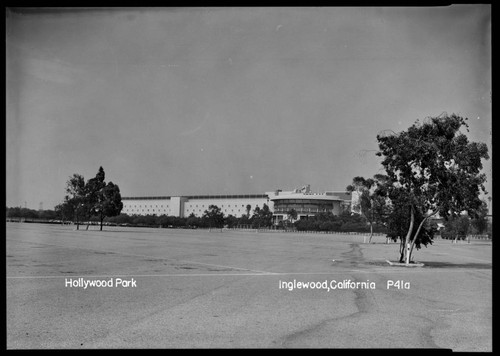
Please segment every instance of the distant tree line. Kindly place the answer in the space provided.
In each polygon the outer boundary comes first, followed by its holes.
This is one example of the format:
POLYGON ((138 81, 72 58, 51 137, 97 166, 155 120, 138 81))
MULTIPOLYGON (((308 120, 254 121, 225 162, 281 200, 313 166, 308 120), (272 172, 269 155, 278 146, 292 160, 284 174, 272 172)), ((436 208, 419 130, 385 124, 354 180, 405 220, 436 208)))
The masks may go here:
MULTIPOLYGON (((322 213, 297 220, 297 214, 292 208, 287 214, 289 219, 278 222, 277 228, 310 231, 370 232, 370 240, 374 232, 385 233, 394 240, 400 239, 402 245, 405 236, 418 236, 411 242, 418 248, 431 242, 438 229, 435 220, 429 218, 439 211, 444 217, 445 227, 441 231, 441 237, 451 239, 463 238, 468 234, 491 234, 491 223, 487 219, 488 208, 486 202, 478 200, 476 188, 468 197, 467 186, 463 185, 460 196, 455 189, 439 199, 454 198, 468 199, 467 204, 461 203, 450 210, 440 210, 428 202, 426 206, 424 197, 418 196, 419 200, 407 194, 403 185, 394 183, 395 174, 393 177, 379 173, 372 178, 355 177, 346 190, 357 193, 358 203, 353 206, 355 213, 344 211, 338 216, 331 213, 322 213), (422 203, 423 207, 436 209, 430 214, 415 203, 422 203), (464 209, 467 215, 460 215, 455 212, 464 209)), ((35 210, 18 207, 6 208, 6 218, 39 219, 48 222, 74 222, 78 226, 83 223, 100 223, 102 229, 103 223, 114 225, 137 226, 154 226, 182 228, 234 228, 239 226, 254 228, 269 228, 273 226, 273 215, 266 203, 262 208, 256 205, 251 216, 251 205, 246 206, 246 215, 236 217, 232 215, 224 216, 220 208, 211 204, 200 218, 192 214, 187 217, 145 215, 129 215, 120 213, 123 207, 119 187, 111 182, 106 183, 104 169, 100 167, 95 177, 85 181, 82 175, 74 174, 67 182, 65 200, 53 210, 35 210)), ((474 153, 477 147, 476 162, 482 157, 487 157, 483 146, 472 146, 468 152, 474 153)), ((464 124, 462 119, 453 117, 456 126, 464 124)), ((433 121, 433 125, 446 125, 448 121, 433 121)), ((433 194, 441 192, 435 188, 426 199, 430 201, 433 194)), ((421 178, 424 182, 430 179, 425 173, 421 178)), ((445 208, 450 209, 450 202, 443 202, 445 208)), ((399 147, 406 147, 410 145, 397 142, 399 147)), ((457 127, 453 127, 449 136, 452 137, 457 127)), ((480 188, 483 180, 481 175, 478 179, 480 188)), ((430 187, 429 183, 425 183, 426 190, 430 187)), ((429 123, 421 127, 426 130, 429 123)), ((437 171, 445 177, 445 172, 437 171)), ((386 137, 378 137, 383 141, 386 137)), ((401 252, 401 260, 405 257, 401 252)), ((447 132, 443 127, 441 131, 447 132)))
POLYGON ((16 207, 6 207, 6 217, 9 218, 33 219, 52 220, 60 219, 60 215, 54 210, 35 210, 26 208, 16 207))
MULTIPOLYGON (((247 214, 240 217, 229 215, 225 216, 217 205, 210 205, 200 218, 192 214, 187 217, 180 217, 164 215, 129 215, 121 213, 115 216, 107 216, 102 221, 107 225, 114 225, 144 227, 201 228, 220 228, 224 227, 231 228, 243 227, 256 229, 261 228, 269 228, 273 227, 272 213, 265 203, 261 209, 258 205, 252 210, 247 207, 247 214)), ((331 213, 323 213, 298 220, 293 223, 287 220, 278 222, 277 228, 286 229, 295 229, 299 231, 333 231, 366 232, 371 230, 362 215, 346 213, 336 216, 331 213)), ((7 209, 7 218, 45 219, 57 223, 64 221, 71 221, 77 223, 75 215, 65 213, 63 209, 48 210, 40 211, 16 207, 7 209)), ((99 217, 94 215, 78 222, 80 223, 100 223, 99 217)), ((374 232, 385 232, 384 227, 376 224, 374 232)))
POLYGON ((491 239, 492 233, 492 226, 491 222, 487 220, 487 208, 485 202, 484 208, 477 217, 471 218, 467 215, 462 215, 449 219, 444 222, 444 227, 441 231, 441 237, 445 239, 456 240, 461 240, 465 239, 467 235, 483 235, 487 234, 491 239))
MULTIPOLYGON (((334 215, 332 212, 322 213, 295 221, 294 225, 298 231, 324 231, 347 232, 370 232, 370 226, 362 215, 345 211, 338 215, 334 215)), ((387 231, 384 226, 375 224, 372 228, 373 232, 386 233, 387 231)))
MULTIPOLYGON (((218 207, 212 206, 206 211, 202 217, 197 217, 193 214, 187 217, 179 217, 164 215, 134 215, 120 214, 116 216, 105 217, 103 221, 104 225, 115 225, 145 227, 200 228, 220 227, 235 228, 239 227, 258 228, 270 228, 272 224, 272 214, 265 203, 263 208, 256 208, 251 216, 247 215, 236 217, 232 215, 224 216, 218 207)), ((316 231, 382 233, 392 236, 398 235, 398 227, 404 231, 406 221, 400 219, 400 223, 396 224, 397 216, 390 216, 394 221, 387 224, 379 223, 371 223, 361 214, 345 212, 337 216, 329 212, 298 220, 291 224, 286 221, 280 222, 276 227, 282 229, 291 228, 301 231, 316 231)), ((444 222, 444 228, 440 230, 441 237, 447 239, 462 239, 469 234, 491 234, 492 227, 486 218, 486 212, 474 220, 465 215, 444 222)), ((18 207, 6 207, 6 218, 41 220, 45 222, 60 223, 64 220, 74 222, 73 219, 68 219, 64 217, 61 210, 36 210, 18 207)), ((95 224, 100 224, 99 216, 93 216, 83 223, 89 222, 95 224)), ((432 226, 437 230, 437 223, 431 222, 432 226)))
POLYGON ((241 226, 252 228, 268 228, 272 226, 272 213, 265 203, 262 208, 256 206, 253 211, 253 215, 250 215, 251 208, 247 207, 247 214, 240 217, 236 217, 232 215, 225 216, 219 207, 211 204, 201 217, 197 217, 193 213, 186 217, 180 217, 164 215, 133 215, 121 214, 117 216, 108 218, 107 222, 118 225, 137 226, 146 226, 182 228, 235 228, 241 226))
MULTIPOLYGON (((192 214, 187 217, 180 217, 164 215, 129 215, 121 213, 113 216, 104 216, 101 221, 101 215, 95 214, 92 215, 88 212, 90 209, 84 205, 84 199, 80 198, 75 202, 68 196, 63 204, 58 205, 54 210, 46 210, 40 211, 18 207, 6 208, 6 218, 35 219, 47 220, 46 222, 60 223, 64 221, 70 221, 76 224, 103 223, 107 225, 166 227, 185 228, 220 228, 225 227, 234 228, 239 226, 243 226, 253 228, 267 228, 272 226, 272 213, 266 204, 261 208, 256 206, 253 211, 253 215, 250 216, 251 207, 247 207, 247 215, 238 218, 232 215, 224 216, 220 208, 215 205, 210 205, 201 218, 192 214)), ((82 179, 76 177, 69 185, 73 187, 75 181, 80 182, 75 185, 80 187, 82 179)))
POLYGON ((54 210, 42 210, 38 211, 30 209, 13 207, 13 208, 6 207, 6 217, 33 220, 40 219, 49 222, 72 222, 76 224, 78 230, 80 224, 83 222, 87 223, 87 229, 91 222, 100 222, 100 230, 106 219, 120 214, 123 207, 119 187, 112 182, 105 183, 105 174, 104 169, 100 167, 95 177, 90 179, 86 183, 83 176, 79 174, 73 174, 66 184, 66 194, 62 203, 57 205, 54 210))

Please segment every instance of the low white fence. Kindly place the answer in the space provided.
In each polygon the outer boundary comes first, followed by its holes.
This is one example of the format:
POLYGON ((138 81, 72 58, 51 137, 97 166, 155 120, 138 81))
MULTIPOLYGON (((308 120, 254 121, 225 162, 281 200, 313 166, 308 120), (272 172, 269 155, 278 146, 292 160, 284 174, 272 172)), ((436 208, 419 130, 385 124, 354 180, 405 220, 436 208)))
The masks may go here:
MULTIPOLYGON (((291 229, 284 229, 254 228, 227 228, 224 230, 243 231, 256 232, 269 233, 285 233, 308 234, 334 234, 343 235, 366 236, 370 236, 370 232, 358 232, 336 231, 302 231, 291 229)), ((482 235, 467 235, 465 238, 461 237, 458 239, 485 240, 491 240, 491 236, 484 234, 482 235)), ((379 236, 386 237, 386 233, 378 233, 374 232, 372 236, 379 236)), ((445 240, 439 234, 434 236, 434 239, 441 239, 445 240)))
MULTIPOLYGON (((243 227, 236 227, 234 228, 225 228, 221 229, 209 228, 200 228, 198 229, 215 230, 219 230, 242 231, 264 233, 285 233, 308 234, 333 234, 342 235, 365 236, 369 236, 370 232, 357 232, 335 231, 301 231, 294 229, 257 228, 243 227)), ((27 218, 6 218, 6 222, 17 222, 40 223, 63 223, 62 221, 58 220, 35 219, 27 218)), ((459 236, 458 240, 492 240, 490 236, 485 234, 480 235, 474 234, 475 235, 459 236)), ((386 233, 378 233, 374 232, 372 236, 381 236, 386 237, 386 233)), ((447 240, 436 234, 433 239, 447 240)), ((99 225, 100 223, 93 220, 89 225, 99 225)), ((74 224, 72 221, 64 221, 64 224, 74 224)), ((88 222, 80 222, 80 225, 86 225, 88 222)), ((105 222, 104 225, 111 225, 105 222)), ((448 239, 453 241, 456 239, 448 239)))

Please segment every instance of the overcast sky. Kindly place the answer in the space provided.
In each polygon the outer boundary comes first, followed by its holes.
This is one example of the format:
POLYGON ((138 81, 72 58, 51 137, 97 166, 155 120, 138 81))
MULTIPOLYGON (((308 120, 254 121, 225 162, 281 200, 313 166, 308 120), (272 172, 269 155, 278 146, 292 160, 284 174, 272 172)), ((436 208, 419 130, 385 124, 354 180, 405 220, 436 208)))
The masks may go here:
MULTIPOLYGON (((343 190, 355 176, 369 177, 382 172, 378 157, 376 135, 383 130, 404 131, 417 120, 447 112, 470 118, 470 140, 486 142, 491 150, 491 5, 463 5, 447 7, 415 8, 160 8, 34 12, 7 12, 6 27, 6 174, 6 205, 50 209, 63 200, 66 182, 75 172, 92 179, 102 165, 107 180, 119 185, 122 196, 165 196, 207 194, 258 194, 277 189, 290 190, 310 183, 312 191, 343 190)), ((491 160, 484 163, 484 171, 488 176, 487 190, 491 192, 491 160)))

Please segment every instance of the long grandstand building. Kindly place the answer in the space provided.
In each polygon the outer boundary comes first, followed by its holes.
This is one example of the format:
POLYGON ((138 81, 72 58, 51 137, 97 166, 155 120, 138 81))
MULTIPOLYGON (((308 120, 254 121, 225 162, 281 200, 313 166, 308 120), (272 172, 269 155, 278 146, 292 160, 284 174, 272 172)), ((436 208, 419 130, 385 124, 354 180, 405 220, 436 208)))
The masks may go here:
POLYGON ((122 197, 123 208, 121 212, 130 215, 154 215, 159 216, 164 215, 180 217, 187 217, 191 215, 201 217, 211 204, 219 207, 225 216, 231 215, 238 217, 249 214, 251 215, 256 207, 263 208, 265 203, 273 213, 273 221, 277 223, 282 220, 288 219, 288 213, 292 208, 297 214, 297 220, 325 212, 332 212, 335 216, 346 210, 351 211, 352 207, 352 194, 345 191, 327 191, 323 193, 312 193, 309 185, 300 188, 290 191, 277 190, 260 194, 238 195, 210 195, 176 196, 128 197, 122 197))

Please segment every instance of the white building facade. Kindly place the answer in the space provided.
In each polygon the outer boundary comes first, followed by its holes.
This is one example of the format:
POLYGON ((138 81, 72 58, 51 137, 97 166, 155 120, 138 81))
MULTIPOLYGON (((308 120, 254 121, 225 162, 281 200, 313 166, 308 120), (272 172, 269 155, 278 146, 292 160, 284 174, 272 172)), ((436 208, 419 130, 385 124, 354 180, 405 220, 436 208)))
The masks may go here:
POLYGON ((278 190, 272 193, 268 193, 269 198, 273 205, 273 222, 277 225, 280 221, 287 220, 299 220, 322 213, 331 213, 338 215, 345 211, 351 212, 352 202, 352 194, 346 191, 327 191, 323 193, 312 193, 308 184, 300 189, 296 189, 292 191, 284 191, 278 190), (296 217, 289 216, 292 209, 295 213, 296 217))
POLYGON ((267 194, 256 194, 254 195, 214 195, 155 197, 122 197, 123 208, 122 213, 129 215, 154 215, 158 216, 165 215, 180 217, 187 217, 193 214, 194 216, 201 217, 210 205, 215 205, 220 208, 222 213, 226 216, 232 215, 236 217, 241 217, 248 214, 252 215, 256 207, 263 208, 265 203, 271 208, 267 194))
POLYGON ((312 193, 308 185, 302 188, 291 191, 278 190, 259 194, 231 195, 211 195, 177 196, 129 197, 122 197, 123 208, 122 213, 129 215, 154 215, 159 216, 164 215, 180 217, 187 217, 191 215, 201 217, 211 204, 220 208, 225 217, 231 215, 239 218, 247 214, 251 216, 256 207, 263 208, 265 203, 273 213, 273 220, 277 223, 282 220, 286 220, 291 209, 297 213, 297 220, 323 212, 331 212, 336 215, 345 210, 351 211, 351 193, 344 191, 328 191, 321 194, 317 193, 312 193))

